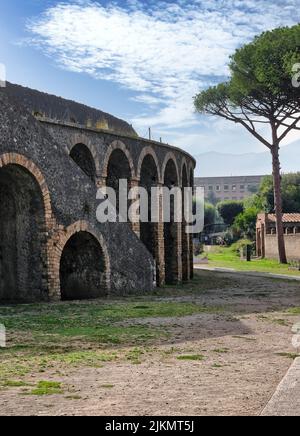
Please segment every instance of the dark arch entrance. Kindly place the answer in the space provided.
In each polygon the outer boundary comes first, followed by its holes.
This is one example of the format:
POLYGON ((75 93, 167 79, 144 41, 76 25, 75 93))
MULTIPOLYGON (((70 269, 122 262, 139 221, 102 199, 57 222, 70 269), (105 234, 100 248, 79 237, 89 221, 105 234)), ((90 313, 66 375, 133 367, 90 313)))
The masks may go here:
POLYGON ((70 153, 70 156, 74 161, 89 178, 94 182, 96 178, 96 169, 94 159, 89 149, 86 145, 80 143, 80 144, 75 145, 72 149, 70 153))
POLYGON ((108 164, 107 171, 107 178, 106 185, 109 187, 114 189, 117 197, 117 212, 119 212, 119 180, 127 180, 128 186, 127 195, 130 188, 131 175, 131 171, 128 159, 123 151, 118 148, 111 153, 108 164))
POLYGON ((10 302, 21 302, 42 301, 48 299, 47 284, 47 270, 45 213, 42 193, 39 184, 31 173, 20 165, 10 164, 0 169, 0 300, 10 302))
MULTIPOLYGON (((147 155, 144 159, 141 168, 140 186, 146 189, 148 193, 148 222, 140 222, 140 236, 141 240, 156 261, 157 279, 159 279, 158 258, 158 223, 152 223, 151 198, 151 188, 158 186, 158 172, 156 164, 154 159, 151 155, 147 155)), ((158 202, 159 200, 157 197, 155 200, 158 208, 159 206, 158 202)))
POLYGON ((97 239, 90 233, 82 231, 74 234, 67 242, 62 253, 60 264, 60 274, 61 292, 62 300, 71 300, 90 299, 103 297, 107 295, 105 257, 101 246, 97 239))
POLYGON ((183 166, 182 176, 182 180, 183 202, 183 209, 182 236, 182 267, 183 281, 188 281, 189 279, 189 268, 190 260, 189 245, 189 241, 190 235, 186 233, 186 226, 187 224, 185 218, 185 201, 184 188, 186 188, 189 186, 188 179, 188 175, 186 165, 183 166))
MULTIPOLYGON (((165 256, 165 270, 166 284, 168 285, 177 284, 179 275, 178 254, 178 223, 175 222, 175 203, 173 195, 170 202, 170 223, 164 222, 164 234, 165 256)), ((176 168, 175 164, 173 160, 169 160, 166 167, 164 177, 164 185, 170 189, 174 187, 178 186, 178 180, 176 168)))

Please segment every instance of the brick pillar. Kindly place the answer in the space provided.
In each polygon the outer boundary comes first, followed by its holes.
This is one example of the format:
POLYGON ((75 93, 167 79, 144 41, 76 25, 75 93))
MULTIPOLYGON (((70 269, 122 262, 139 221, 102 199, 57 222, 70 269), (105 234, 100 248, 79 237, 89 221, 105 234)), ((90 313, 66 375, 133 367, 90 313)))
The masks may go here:
POLYGON ((177 274, 173 276, 176 278, 177 283, 181 283, 182 281, 183 272, 182 265, 182 223, 174 223, 174 226, 176 226, 177 236, 177 247, 176 260, 177 265, 176 265, 174 273, 176 273, 177 274))
POLYGON ((190 279, 193 279, 194 277, 194 253, 193 238, 193 234, 189 235, 189 245, 190 263, 190 279))
MULTIPOLYGON (((133 222, 131 222, 132 229, 135 234, 140 238, 140 223, 138 217, 133 217, 133 222)), ((138 188, 139 186, 139 181, 135 179, 133 179, 129 181, 128 186, 129 190, 134 188, 138 188)), ((139 195, 136 195, 134 199, 130 201, 129 202, 128 207, 132 206, 130 205, 139 201, 139 195)))
MULTIPOLYGON (((157 282, 158 286, 165 286, 165 256, 164 233, 163 210, 163 201, 162 194, 160 191, 159 198, 157 199, 158 203, 158 207, 159 221, 155 227, 155 255, 157 266, 157 282)), ((163 187, 160 184, 159 187, 163 187)))
POLYGON ((56 228, 55 232, 53 229, 53 236, 47 242, 48 257, 47 261, 48 269, 48 287, 49 297, 50 301, 61 301, 60 278, 60 261, 62 249, 59 245, 59 238, 58 233, 56 228))
MULTIPOLYGON (((175 214, 175 208, 172 214, 172 220, 170 223, 166 223, 163 217, 164 237, 164 242, 165 246, 168 245, 168 234, 165 233, 166 229, 173 241, 172 251, 168 250, 169 262, 165 258, 165 273, 167 284, 168 282, 168 276, 169 278, 170 284, 177 284, 182 282, 182 222, 175 222, 176 212, 175 214), (166 270, 167 267, 170 270, 166 270)), ((164 248, 164 255, 166 250, 164 248)), ((163 206, 163 199, 162 204, 163 206)))
POLYGON ((182 225, 182 272, 183 276, 182 277, 184 281, 188 281, 190 278, 190 235, 186 233, 186 230, 187 224, 184 219, 182 225))

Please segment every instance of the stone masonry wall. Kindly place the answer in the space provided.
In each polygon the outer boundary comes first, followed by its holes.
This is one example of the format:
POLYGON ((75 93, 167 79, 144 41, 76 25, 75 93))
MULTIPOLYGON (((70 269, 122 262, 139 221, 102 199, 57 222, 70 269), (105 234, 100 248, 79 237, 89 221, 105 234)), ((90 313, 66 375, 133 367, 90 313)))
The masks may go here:
MULTIPOLYGON (((288 260, 300 260, 300 233, 296 234, 289 234, 284 236, 285 240, 286 250, 288 260)), ((278 247, 277 236, 276 234, 272 235, 267 234, 265 237, 265 252, 266 258, 277 259, 278 257, 278 247)))
MULTIPOLYGON (((132 292, 146 292, 153 288, 156 271, 158 272, 157 283, 164 284, 166 260, 164 256, 165 233, 162 223, 158 224, 155 231, 155 246, 151 254, 139 238, 140 232, 138 223, 133 227, 128 223, 114 223, 100 224, 96 218, 97 203, 96 198, 97 187, 107 183, 110 157, 114 150, 121 150, 128 160, 130 185, 139 186, 143 159, 150 153, 157 165, 158 184, 162 185, 167 164, 172 159, 177 173, 178 185, 182 187, 182 169, 185 164, 189 174, 193 174, 195 162, 188 154, 170 146, 135 138, 63 124, 37 120, 16 101, 0 89, 0 199, 1 203, 0 224, 0 300, 61 300, 62 280, 70 284, 70 276, 75 281, 80 297, 84 297, 78 281, 89 283, 94 298, 101 287, 102 296, 123 295, 132 292), (84 166, 80 168, 70 155, 73 147, 82 143, 90 152, 93 162, 94 179, 84 166), (64 257, 68 247, 69 253, 76 252, 76 265, 64 257), (95 263, 88 260, 95 255, 99 257, 99 275, 95 263), (10 251, 8 240, 12 241, 10 251), (157 264, 156 269, 153 253, 157 264)), ((181 231, 178 226, 176 254, 177 263, 174 267, 177 282, 182 279, 182 256, 181 231)), ((77 150, 75 156, 79 161, 85 154, 77 150)), ((189 247, 191 259, 192 248, 189 243, 189 247)))

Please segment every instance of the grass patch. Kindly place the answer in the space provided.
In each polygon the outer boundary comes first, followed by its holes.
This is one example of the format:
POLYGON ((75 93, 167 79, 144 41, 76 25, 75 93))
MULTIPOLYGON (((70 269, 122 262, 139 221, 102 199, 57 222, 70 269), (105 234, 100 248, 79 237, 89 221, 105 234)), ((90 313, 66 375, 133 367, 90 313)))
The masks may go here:
POLYGON ((135 365, 141 364, 141 358, 144 353, 144 351, 138 348, 136 348, 132 350, 126 355, 127 360, 128 360, 133 364, 137 364, 135 365))
POLYGON ((300 315, 300 307, 293 307, 295 308, 291 308, 287 310, 287 313, 294 315, 300 315))
POLYGON ((254 259, 250 262, 242 261, 237 254, 231 247, 227 247, 223 248, 219 247, 218 250, 213 251, 215 252, 208 253, 209 266, 216 267, 234 269, 240 271, 251 271, 271 273, 275 274, 284 275, 289 275, 300 276, 300 272, 295 270, 291 270, 289 265, 280 265, 278 261, 274 260, 264 259, 254 259))
POLYGON ((108 304, 99 301, 88 303, 60 303, 51 305, 47 304, 8 307, 0 308, 0 322, 4 324, 8 331, 13 330, 50 335, 71 336, 86 336, 92 339, 97 338, 104 341, 107 341, 120 336, 121 332, 126 332, 126 327, 121 327, 119 331, 116 324, 135 319, 174 317, 183 317, 199 313, 212 313, 220 311, 220 308, 199 305, 192 303, 180 303, 172 302, 152 301, 144 305, 138 306, 133 302, 108 304))
POLYGON ((222 348, 218 349, 214 349, 213 351, 214 353, 223 354, 227 354, 230 350, 226 348, 222 348))
POLYGON ((205 358, 205 356, 196 354, 197 355, 185 355, 177 356, 177 359, 183 361, 203 361, 205 358))
POLYGON ((0 385, 3 387, 27 387, 32 385, 23 381, 6 380, 0 385))
POLYGON ((294 360, 299 357, 300 357, 300 355, 296 353, 289 353, 284 352, 280 353, 277 353, 275 354, 281 357, 284 357, 294 360))
POLYGON ((142 353, 140 348, 168 337, 169 333, 164 327, 142 324, 137 321, 149 318, 178 318, 200 313, 222 313, 222 308, 200 305, 192 302, 156 301, 143 299, 142 303, 137 296, 131 301, 125 300, 108 303, 102 300, 64 303, 42 304, 34 304, 0 307, 0 322, 6 326, 10 338, 8 347, 0 351, 0 380, 11 380, 25 377, 29 373, 44 373, 50 368, 57 367, 84 366, 98 367, 121 357, 115 353, 102 351, 102 349, 130 346, 136 347, 125 357, 134 364, 140 364, 142 353))
POLYGON ((253 341, 253 342, 257 341, 257 339, 248 337, 246 336, 232 336, 232 338, 237 339, 239 339, 251 342, 253 341))
POLYGON ((28 395, 42 396, 63 394, 62 384, 58 382, 41 381, 37 383, 37 387, 28 393, 28 395))
POLYGON ((288 321, 283 319, 272 319, 272 323, 282 326, 288 327, 290 325, 288 321))

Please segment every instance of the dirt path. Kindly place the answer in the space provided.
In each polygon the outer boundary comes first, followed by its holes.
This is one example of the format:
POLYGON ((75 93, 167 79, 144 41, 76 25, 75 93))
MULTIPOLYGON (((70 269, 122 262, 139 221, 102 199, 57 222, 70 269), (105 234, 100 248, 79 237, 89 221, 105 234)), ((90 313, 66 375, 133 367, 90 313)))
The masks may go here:
MULTIPOLYGON (((21 388, 11 388, 0 391, 0 414, 5 415, 199 415, 258 415, 265 406, 292 362, 287 353, 296 353, 292 345, 292 326, 300 317, 287 312, 288 308, 300 306, 300 283, 244 276, 234 277, 228 273, 219 276, 228 279, 230 285, 223 288, 217 288, 202 292, 198 295, 189 295, 177 297, 160 297, 160 299, 177 299, 226 308, 226 312, 199 314, 182 318, 162 318, 135 320, 135 324, 160 325, 171 331, 171 335, 153 346, 139 350, 139 365, 125 359, 105 363, 99 368, 84 367, 66 371, 54 367, 43 374, 33 374, 27 381, 50 380, 63 382, 64 394, 45 396, 25 395, 21 388)), ((203 280, 210 276, 202 272, 203 280)), ((125 355, 129 350, 121 350, 125 355)))

